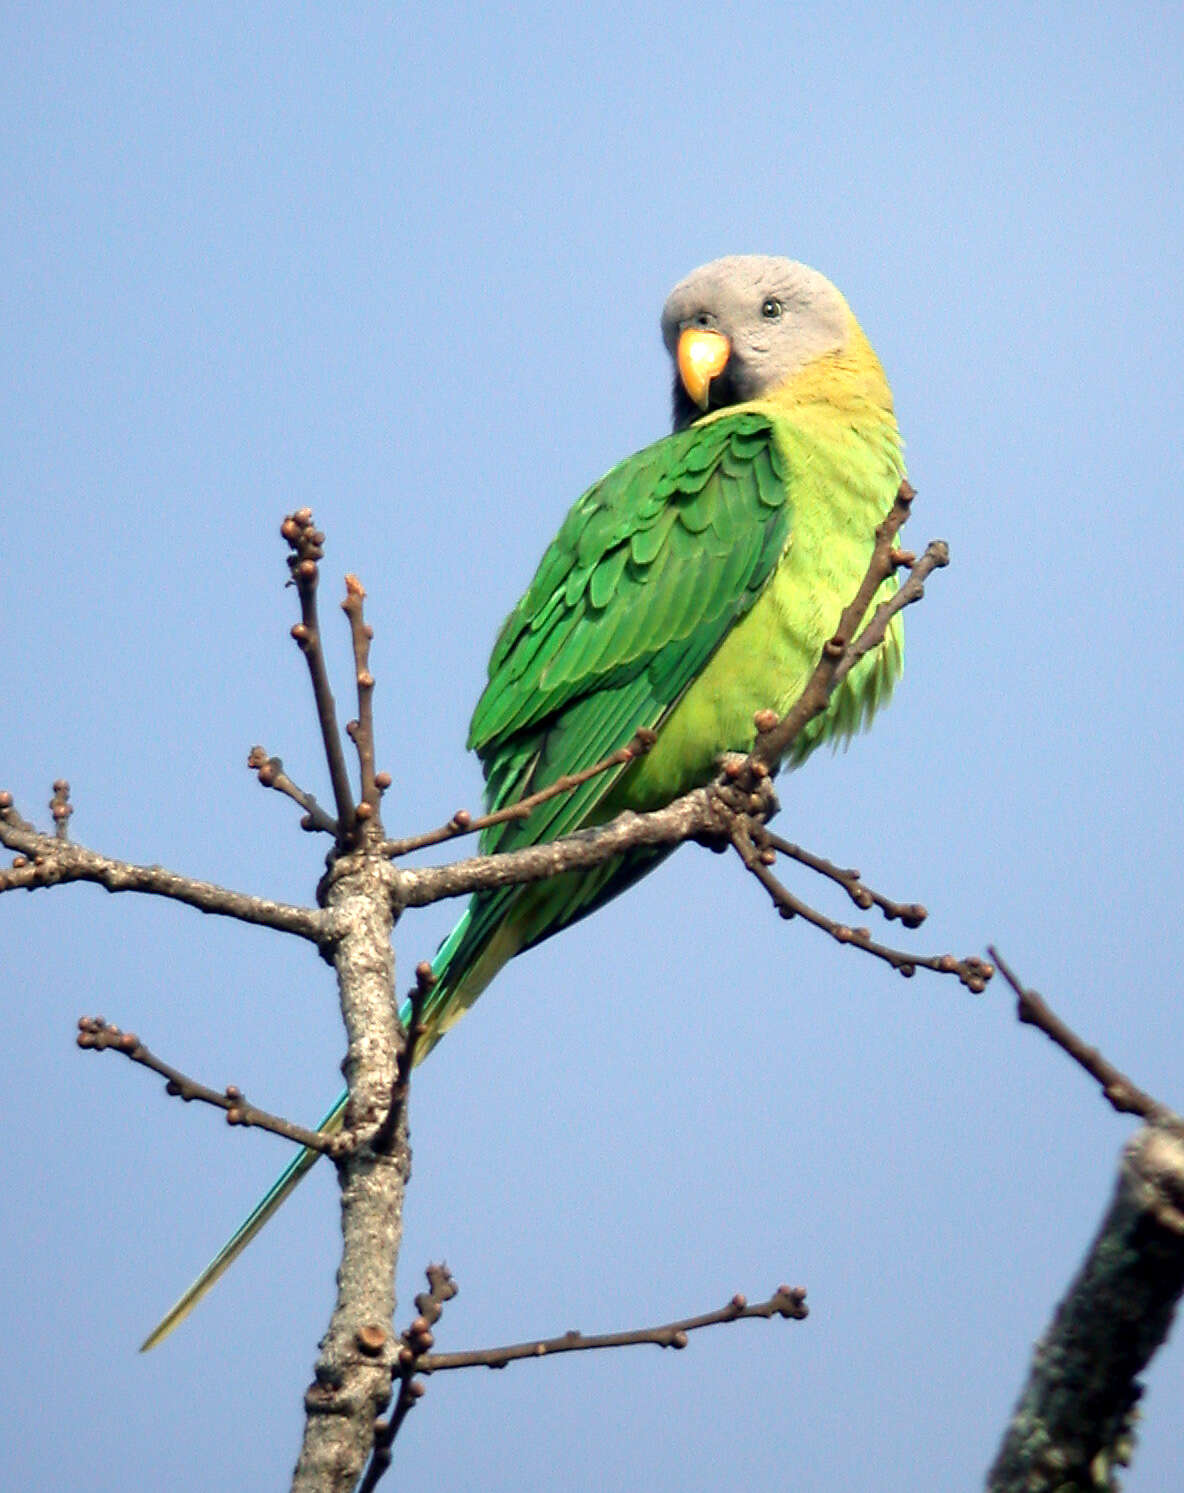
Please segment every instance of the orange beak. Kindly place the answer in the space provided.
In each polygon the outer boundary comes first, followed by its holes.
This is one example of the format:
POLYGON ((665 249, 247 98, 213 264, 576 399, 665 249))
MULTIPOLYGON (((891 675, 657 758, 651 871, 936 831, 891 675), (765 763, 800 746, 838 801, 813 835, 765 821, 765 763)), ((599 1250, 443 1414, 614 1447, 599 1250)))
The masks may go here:
POLYGON ((724 370, 730 355, 730 344, 728 338, 719 332, 698 327, 687 327, 680 333, 677 348, 677 362, 681 381, 689 397, 699 409, 705 411, 707 407, 711 380, 724 370))

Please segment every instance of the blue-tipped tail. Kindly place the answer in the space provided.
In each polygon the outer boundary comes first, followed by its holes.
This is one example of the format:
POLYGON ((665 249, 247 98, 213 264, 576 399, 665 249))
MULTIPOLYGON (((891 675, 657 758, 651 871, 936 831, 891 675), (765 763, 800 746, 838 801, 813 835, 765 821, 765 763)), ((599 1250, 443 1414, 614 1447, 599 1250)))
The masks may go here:
MULTIPOLYGON (((319 1152, 304 1148, 292 1160, 245 1220, 197 1278, 170 1309, 141 1345, 141 1353, 155 1347, 187 1316, 237 1258, 295 1188, 318 1158, 319 1152)), ((331 1134, 340 1129, 348 1096, 347 1092, 341 1095, 317 1127, 322 1133, 331 1134)))
MULTIPOLYGON (((473 1002, 515 950, 506 938, 469 939, 471 917, 467 911, 438 951, 432 965, 438 981, 429 998, 424 1014, 424 1033, 417 1048, 416 1063, 422 1060, 443 1034, 473 1002)), ((291 1161, 242 1224, 142 1343, 141 1352, 159 1344, 193 1309, 256 1236, 316 1162, 320 1153, 304 1148, 291 1161)), ((317 1127, 322 1133, 331 1134, 341 1129, 348 1095, 343 1091, 317 1127)), ((405 1023, 410 1017, 410 1007, 405 1004, 400 1014, 405 1023)))

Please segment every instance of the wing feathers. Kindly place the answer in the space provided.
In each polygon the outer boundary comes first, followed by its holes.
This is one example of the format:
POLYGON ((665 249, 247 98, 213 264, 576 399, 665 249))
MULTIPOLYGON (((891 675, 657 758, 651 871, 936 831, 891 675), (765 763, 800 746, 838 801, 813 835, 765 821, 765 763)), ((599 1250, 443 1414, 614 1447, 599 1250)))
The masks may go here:
MULTIPOLYGON (((498 758, 518 734, 555 719, 577 701, 627 683, 649 670, 658 694, 637 699, 638 716, 624 739, 641 725, 654 726, 674 703, 673 680, 681 690, 761 591, 789 536, 786 474, 768 416, 745 412, 667 437, 614 469, 576 503, 521 602, 504 627, 491 661, 489 682, 474 714, 469 741, 480 753, 491 779, 499 778, 498 758), (671 648, 683 654, 690 637, 697 640, 690 674, 662 655, 671 648)), ((556 771, 573 771, 597 759, 581 750, 578 761, 565 759, 556 771)))

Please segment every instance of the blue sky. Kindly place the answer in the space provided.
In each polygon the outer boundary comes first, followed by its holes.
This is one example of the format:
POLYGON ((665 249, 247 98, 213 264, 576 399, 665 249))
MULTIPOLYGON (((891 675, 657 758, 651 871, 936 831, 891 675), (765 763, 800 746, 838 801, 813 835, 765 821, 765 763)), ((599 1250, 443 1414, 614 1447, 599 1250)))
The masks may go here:
MULTIPOLYGON (((656 320, 670 284, 724 252, 781 252, 816 265, 841 286, 887 366, 919 496, 908 542, 946 537, 955 561, 909 618, 907 676, 872 734, 782 783, 782 830, 933 911, 920 945, 976 953, 993 939, 1079 1030, 1164 1101, 1182 1104, 1179 754, 1182 729, 1180 434, 1184 161, 1178 6, 638 6, 628 18, 571 6, 77 6, 46 3, 0 16, 0 274, 2 781, 28 815, 68 776, 81 841, 282 898, 310 899, 323 852, 243 767, 256 740, 321 789, 313 718, 289 628, 279 517, 308 502, 329 534, 327 575, 359 570, 369 590, 390 830, 433 825, 480 791, 463 739, 492 638, 570 503, 604 469, 666 428, 670 386, 656 320)), ((1016 1023, 1002 987, 974 999, 947 981, 900 978, 771 914, 739 868, 689 848, 617 904, 509 969, 420 1073, 400 1296, 408 1304, 428 1259, 446 1257, 462 1287, 437 1336, 444 1348, 666 1320, 789 1281, 809 1288, 809 1322, 724 1328, 678 1355, 639 1350, 434 1380, 398 1443, 403 1477, 447 1488, 972 1487, 982 1478, 1037 1337, 1100 1218, 1127 1133, 1065 1059, 1016 1023)), ((302 1393, 331 1300, 337 1214, 331 1175, 316 1175, 182 1333, 143 1359, 134 1347, 286 1159, 283 1145, 164 1099, 147 1075, 72 1049, 76 1015, 98 1009, 190 1072, 307 1120, 336 1092, 341 1040, 330 973, 302 947, 170 907, 76 887, 0 903, 7 1109, 3 1394, 22 1426, 6 1452, 14 1487, 279 1486, 297 1450, 302 1393)), ((1184 1456, 1177 1344, 1152 1368, 1133 1492, 1169 1486, 1184 1456)), ((404 981, 456 914, 450 907, 407 917, 395 940, 404 981)), ((334 644, 345 713, 345 629, 334 644)))

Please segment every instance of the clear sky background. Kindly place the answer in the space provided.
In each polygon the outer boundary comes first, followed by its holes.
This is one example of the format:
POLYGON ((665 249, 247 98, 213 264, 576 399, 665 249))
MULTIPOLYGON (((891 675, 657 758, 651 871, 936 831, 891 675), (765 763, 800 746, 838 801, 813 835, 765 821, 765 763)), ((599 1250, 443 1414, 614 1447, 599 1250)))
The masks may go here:
MULTIPOLYGON (((1183 724, 1181 475, 1184 19, 1178 6, 643 5, 626 14, 569 5, 66 5, 4 6, 0 103, 0 503, 0 782, 42 823, 53 777, 71 779, 78 840, 283 899, 310 900, 324 850, 243 766, 258 740, 319 792, 324 784, 277 529, 285 510, 310 503, 328 534, 328 597, 351 568, 368 584, 389 829, 427 828, 480 793, 463 737, 493 636, 572 500, 607 467, 667 428, 670 384, 656 319, 671 283, 722 252, 786 253, 823 269, 846 293, 888 369, 919 495, 907 542, 947 537, 955 561, 909 618, 906 679, 872 734, 782 783, 782 830, 933 911, 917 947, 979 952, 992 939, 1079 1030, 1164 1101, 1184 1105, 1179 755, 1183 724)), ((690 847, 611 908, 511 967, 420 1072, 399 1321, 429 1259, 447 1258, 461 1285, 437 1336, 445 1348, 658 1322, 793 1282, 809 1288, 809 1321, 719 1328, 677 1355, 644 1349, 436 1378, 397 1445, 402 1480, 441 1489, 971 1488, 980 1484, 1040 1333, 1107 1205, 1125 1124, 992 986, 982 998, 924 974, 910 983, 772 912, 739 866, 690 847)), ((304 945, 151 901, 70 888, 0 902, 6 1120, 0 1381, 12 1488, 281 1487, 298 1448, 303 1392, 332 1299, 337 1223, 333 1176, 322 1168, 176 1338, 144 1358, 135 1346, 287 1159, 284 1144, 166 1099, 148 1074, 73 1049, 74 1018, 98 1010, 195 1075, 308 1121, 336 1094, 342 1040, 331 974, 304 945)), ((1175 1485, 1184 1457, 1180 1343, 1154 1363, 1133 1493, 1175 1485)), ((409 914, 396 934, 402 984, 457 913, 409 914)), ((342 715, 349 713, 344 626, 332 633, 342 715)))

